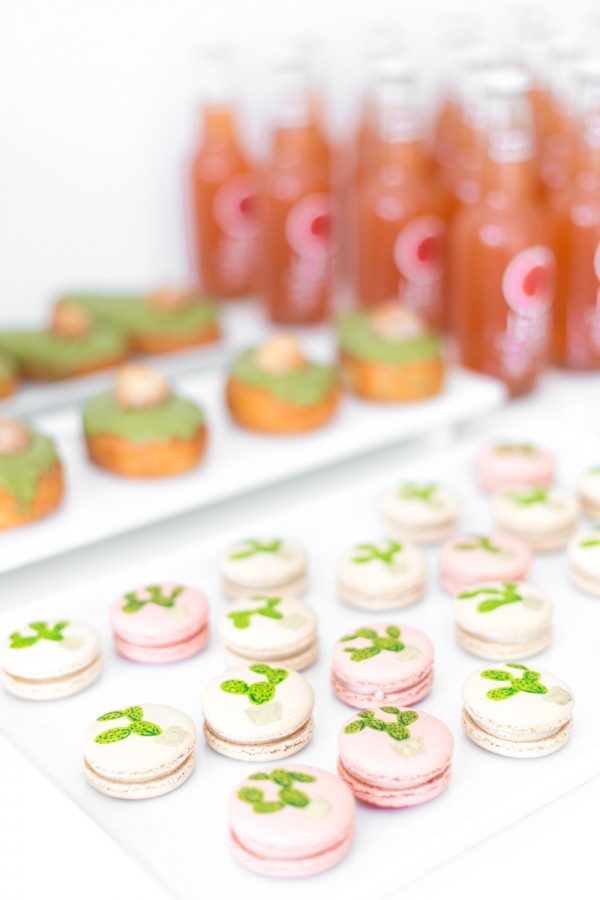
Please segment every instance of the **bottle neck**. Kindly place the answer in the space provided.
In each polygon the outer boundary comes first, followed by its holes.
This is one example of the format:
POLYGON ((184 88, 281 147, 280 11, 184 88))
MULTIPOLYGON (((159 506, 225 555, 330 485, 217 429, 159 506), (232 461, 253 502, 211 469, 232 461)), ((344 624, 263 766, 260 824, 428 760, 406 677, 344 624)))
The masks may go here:
POLYGON ((219 103, 217 104, 207 104, 202 111, 202 125, 204 144, 213 147, 219 147, 237 140, 237 118, 235 109, 230 105, 219 103))
POLYGON ((513 95, 492 97, 490 101, 487 131, 487 151, 484 165, 483 180, 484 195, 494 194, 499 203, 534 196, 536 188, 535 150, 530 108, 525 94, 517 93, 513 95))
POLYGON ((600 183, 600 108, 599 110, 585 115, 581 127, 577 150, 578 164, 577 168, 580 173, 594 176, 597 187, 600 183))

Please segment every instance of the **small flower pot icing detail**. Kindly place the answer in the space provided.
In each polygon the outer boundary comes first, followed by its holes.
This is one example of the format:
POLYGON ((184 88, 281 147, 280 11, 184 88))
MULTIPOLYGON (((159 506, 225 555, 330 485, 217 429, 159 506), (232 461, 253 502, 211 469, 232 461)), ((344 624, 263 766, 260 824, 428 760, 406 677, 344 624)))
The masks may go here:
POLYGON ((313 690, 303 676, 290 669, 259 663, 237 667, 212 680, 207 686, 203 695, 204 731, 208 745, 223 755, 239 759, 276 759, 292 755, 306 745, 312 736, 313 690))
POLYGON ((96 397, 87 403, 83 411, 83 424, 89 458, 97 465, 117 474, 129 477, 152 478, 180 474, 196 467, 204 454, 207 438, 207 431, 203 412, 197 405, 174 395, 161 374, 149 367, 135 364, 125 367, 118 373, 114 390, 96 397))
POLYGON ((274 434, 291 434, 313 430, 326 424, 336 412, 339 400, 336 372, 333 368, 311 362, 304 357, 294 338, 284 334, 276 335, 260 348, 246 351, 238 357, 233 364, 226 387, 226 399, 231 415, 238 424, 249 430, 274 434))
POLYGON ((86 623, 65 620, 32 622, 12 632, 0 645, 0 680, 7 691, 20 698, 34 700, 52 700, 69 696, 85 689, 99 678, 102 668, 102 654, 100 637, 96 629, 86 623))
POLYGON ((277 767, 252 773, 235 789, 231 797, 229 809, 230 846, 233 857, 243 866, 262 875, 281 877, 296 877, 316 874, 336 864, 349 852, 354 834, 355 803, 351 792, 341 779, 321 769, 304 766, 295 766, 291 769, 277 767))
POLYGON ((485 750, 501 755, 519 758, 532 758, 544 756, 557 751, 566 743, 571 732, 574 701, 570 687, 548 671, 530 669, 525 664, 511 662, 497 668, 489 666, 475 671, 466 680, 463 689, 463 726, 469 738, 485 750))
POLYGON ((24 525, 51 514, 62 502, 64 491, 63 469, 54 443, 50 438, 35 431, 19 420, 0 418, 0 530, 24 525))
POLYGON ((167 705, 145 704, 128 706, 101 714, 87 729, 84 736, 84 772, 91 786, 110 797, 135 800, 156 797, 176 789, 191 776, 196 762, 196 729, 192 720, 185 714, 167 705))
POLYGON ((378 623, 359 628, 352 632, 344 634, 334 646, 332 668, 332 686, 337 697, 346 704, 361 709, 368 709, 374 705, 392 703, 399 706, 407 706, 416 703, 428 694, 433 682, 433 647, 426 635, 414 628, 405 625, 383 624, 378 623))

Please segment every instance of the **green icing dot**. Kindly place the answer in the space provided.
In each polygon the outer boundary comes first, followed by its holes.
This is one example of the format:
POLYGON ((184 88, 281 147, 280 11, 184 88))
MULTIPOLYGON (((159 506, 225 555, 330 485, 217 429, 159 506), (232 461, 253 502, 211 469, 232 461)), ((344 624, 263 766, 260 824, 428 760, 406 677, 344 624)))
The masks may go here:
POLYGON ((338 335, 340 348, 352 356, 364 360, 391 365, 400 365, 419 362, 438 358, 441 354, 441 341, 435 334, 426 332, 418 336, 400 340, 389 340, 379 335, 371 328, 369 312, 358 311, 349 313, 341 318, 338 325, 338 335))
POLYGON ((247 350, 236 359, 232 367, 231 373, 234 378, 258 389, 266 391, 277 399, 298 406, 310 406, 320 401, 335 384, 336 374, 332 367, 309 363, 304 368, 284 374, 273 374, 262 369, 255 363, 255 351, 247 350))
POLYGON ((119 355, 127 350, 127 341, 122 331, 112 326, 97 324, 88 335, 72 339, 62 338, 49 331, 22 331, 6 332, 0 336, 0 347, 9 351, 21 362, 38 364, 58 374, 68 373, 72 369, 119 355))
POLYGON ((198 406, 192 402, 172 395, 163 403, 155 407, 144 409, 125 409, 116 402, 113 392, 108 392, 94 398, 85 405, 83 412, 84 429, 86 434, 93 437, 101 434, 114 434, 137 443, 166 440, 174 438, 189 440, 204 423, 204 415, 198 406))
POLYGON ((162 332, 186 335, 190 332, 209 326, 217 321, 216 307, 210 301, 204 300, 194 302, 179 310, 170 311, 158 309, 152 306, 145 297, 128 295, 76 295, 68 296, 69 301, 79 305, 98 320, 117 326, 129 333, 149 333, 162 332))
POLYGON ((58 457, 53 443, 51 439, 36 432, 32 432, 32 442, 24 451, 10 455, 0 455, 0 485, 14 498, 24 510, 28 509, 36 492, 39 477, 58 462, 58 457))

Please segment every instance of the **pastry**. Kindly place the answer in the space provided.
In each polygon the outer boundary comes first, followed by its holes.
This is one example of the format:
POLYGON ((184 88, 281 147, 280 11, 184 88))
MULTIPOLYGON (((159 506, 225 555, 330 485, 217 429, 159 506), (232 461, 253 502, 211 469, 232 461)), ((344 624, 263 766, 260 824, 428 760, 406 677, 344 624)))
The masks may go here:
POLYGON ((423 553, 417 546, 407 541, 401 542, 390 540, 377 543, 361 543, 354 546, 343 554, 338 564, 338 589, 341 597, 348 605, 365 610, 390 610, 404 607, 414 603, 421 598, 425 588, 426 572, 426 561, 423 553))
POLYGON ((469 534, 451 537, 443 544, 440 553, 440 578, 442 586, 451 594, 456 594, 478 583, 494 581, 525 581, 532 559, 531 551, 525 543, 518 539, 497 533, 491 535, 469 534))
POLYGON ((63 469, 53 442, 50 438, 34 430, 23 422, 13 419, 0 419, 0 530, 23 525, 48 515, 60 505, 64 492, 63 469))
POLYGON ((491 493, 502 488, 516 484, 541 485, 550 485, 554 477, 554 457, 552 453, 531 443, 496 442, 485 446, 478 455, 476 463, 476 474, 478 483, 481 489, 491 493))
POLYGON ((244 539, 236 542, 225 550, 220 560, 220 569, 224 590, 233 599, 245 599, 256 594, 266 594, 280 597, 299 596, 305 591, 307 584, 307 560, 305 551, 297 542, 283 538, 269 536, 265 537, 244 539))
POLYGON ((569 543, 568 548, 569 575, 571 580, 576 587, 590 595, 600 597, 600 526, 580 532, 573 536, 569 543))
POLYGON ((454 493, 447 488, 434 482, 421 483, 405 482, 389 490, 382 495, 380 507, 386 533, 399 540, 412 540, 420 544, 426 544, 440 541, 449 535, 455 529, 458 515, 458 502, 454 493))
POLYGON ((0 350, 0 399, 4 399, 10 396, 17 390, 19 383, 19 371, 17 363, 13 356, 0 350))
POLYGON ((492 504, 496 528, 503 533, 519 538, 535 551, 546 552, 564 548, 576 530, 578 509, 576 501, 568 494, 555 488, 539 485, 517 485, 505 488, 494 493, 492 504))
POLYGON ((594 520, 600 520, 600 466, 594 466, 587 469, 580 481, 578 492, 581 509, 584 514, 594 520))

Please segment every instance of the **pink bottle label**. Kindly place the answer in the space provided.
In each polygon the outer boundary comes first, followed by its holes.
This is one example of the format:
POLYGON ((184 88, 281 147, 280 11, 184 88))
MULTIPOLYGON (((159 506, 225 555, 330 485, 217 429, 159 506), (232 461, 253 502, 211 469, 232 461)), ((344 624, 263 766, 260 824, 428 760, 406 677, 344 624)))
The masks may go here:
POLYGON ((598 244, 595 251, 593 260, 594 272, 598 284, 596 290, 596 302, 586 310, 585 317, 586 330, 589 334, 589 340, 596 352, 600 350, 600 244, 598 244))
POLYGON ((396 239, 394 247, 394 260, 397 268, 402 277, 399 282, 398 296, 403 304, 419 313, 432 314, 440 312, 442 279, 444 272, 446 228, 443 220, 439 217, 431 215, 416 218, 402 229, 396 239))
POLYGON ((285 224, 285 235, 293 253, 287 278, 287 289, 292 303, 301 311, 308 311, 330 289, 333 268, 332 260, 335 249, 333 238, 333 204, 331 195, 327 193, 313 193, 305 196, 296 202, 288 212, 285 224))
POLYGON ((257 212, 257 185, 253 175, 247 173, 232 176, 218 189, 213 202, 213 212, 215 220, 222 232, 217 249, 217 264, 223 278, 233 287, 244 284, 250 280, 255 269, 260 227, 257 212))
POLYGON ((550 332, 550 312, 554 293, 555 261, 552 252, 544 246, 532 246, 518 253, 506 266, 502 280, 502 291, 509 308, 507 314, 505 331, 500 333, 496 339, 504 373, 510 377, 519 377, 528 373, 542 362, 547 352, 550 332))

